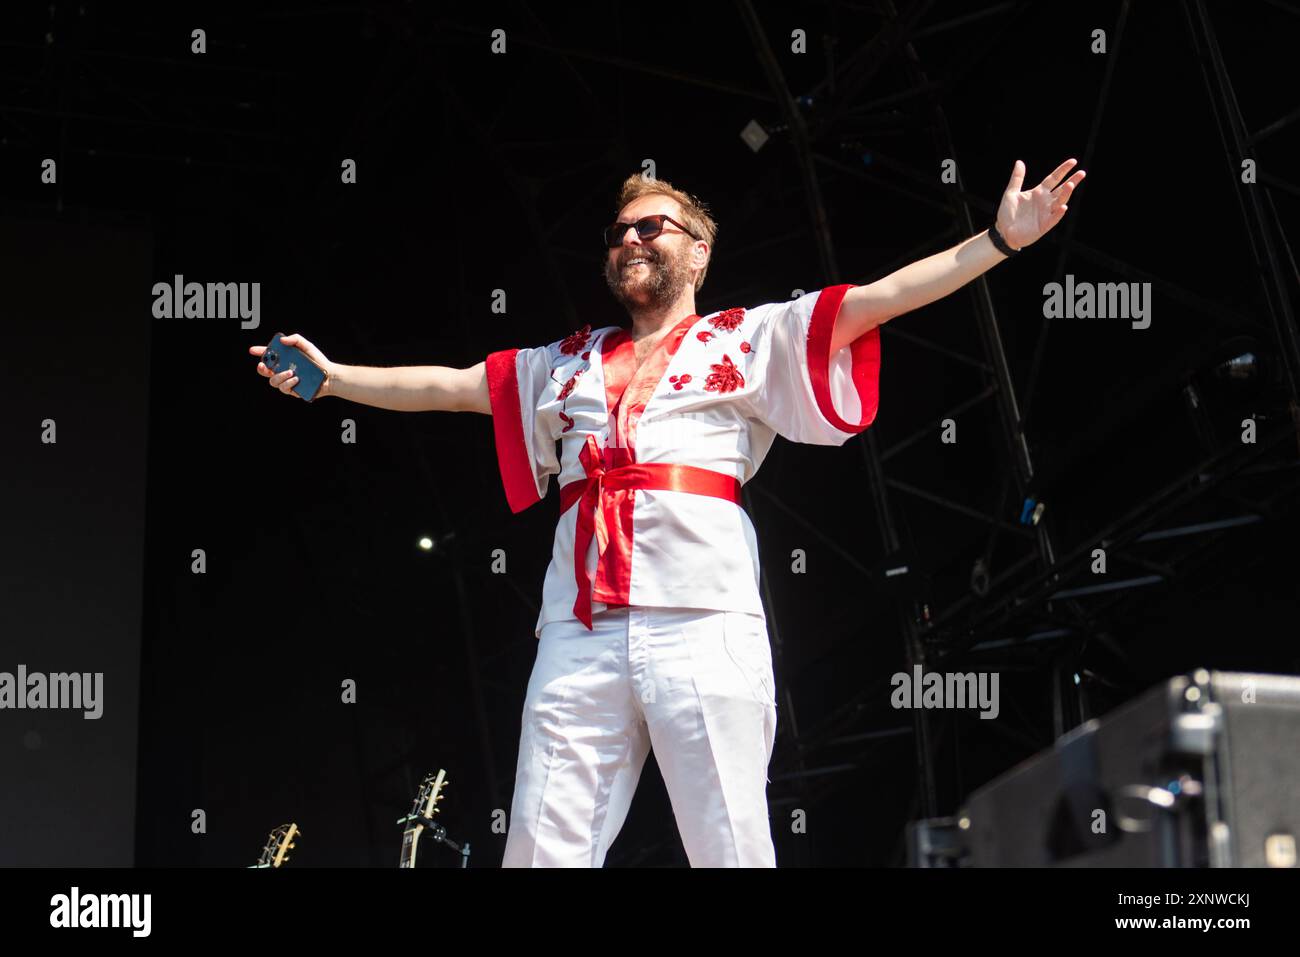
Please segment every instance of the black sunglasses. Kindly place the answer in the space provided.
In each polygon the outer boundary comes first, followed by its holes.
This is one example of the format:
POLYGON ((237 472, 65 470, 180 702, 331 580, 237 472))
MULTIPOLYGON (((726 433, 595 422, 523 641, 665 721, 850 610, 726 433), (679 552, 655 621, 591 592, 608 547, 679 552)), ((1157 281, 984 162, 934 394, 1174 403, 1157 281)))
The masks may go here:
POLYGON ((609 248, 615 248, 621 245, 628 228, 635 228, 640 240, 652 240, 663 232, 664 221, 672 223, 694 239, 700 239, 685 226, 665 214, 657 214, 641 218, 634 223, 616 222, 604 228, 603 233, 604 241, 609 248))

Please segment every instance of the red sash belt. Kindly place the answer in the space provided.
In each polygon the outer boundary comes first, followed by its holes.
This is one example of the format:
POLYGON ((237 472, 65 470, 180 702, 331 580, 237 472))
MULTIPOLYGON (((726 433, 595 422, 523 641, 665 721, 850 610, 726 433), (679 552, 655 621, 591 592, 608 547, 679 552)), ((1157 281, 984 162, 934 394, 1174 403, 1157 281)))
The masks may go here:
POLYGON ((721 498, 740 504, 741 481, 731 476, 694 466, 660 463, 634 463, 627 448, 598 448, 594 435, 588 434, 579 458, 587 475, 560 488, 561 515, 578 502, 574 561, 577 596, 573 610, 580 621, 592 630, 591 609, 593 598, 609 604, 624 604, 629 591, 634 497, 635 489, 681 491, 721 498), (594 581, 587 573, 586 558, 593 535, 597 543, 597 569, 594 581))

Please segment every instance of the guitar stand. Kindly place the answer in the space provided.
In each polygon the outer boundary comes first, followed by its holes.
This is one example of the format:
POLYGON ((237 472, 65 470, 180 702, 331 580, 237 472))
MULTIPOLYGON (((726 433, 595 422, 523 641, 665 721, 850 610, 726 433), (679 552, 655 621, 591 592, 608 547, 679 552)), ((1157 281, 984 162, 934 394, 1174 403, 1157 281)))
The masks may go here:
POLYGON ((468 842, 462 845, 455 842, 449 838, 445 827, 431 818, 418 815, 408 815, 397 822, 399 826, 407 827, 411 822, 418 822, 424 826, 427 838, 443 844, 460 853, 461 857, 461 869, 467 869, 470 853, 470 846, 468 842))

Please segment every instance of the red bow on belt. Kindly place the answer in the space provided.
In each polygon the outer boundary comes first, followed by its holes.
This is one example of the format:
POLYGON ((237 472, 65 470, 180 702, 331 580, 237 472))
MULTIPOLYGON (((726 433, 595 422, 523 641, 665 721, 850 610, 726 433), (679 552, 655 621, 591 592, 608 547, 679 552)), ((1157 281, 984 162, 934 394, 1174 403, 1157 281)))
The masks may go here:
POLYGON ((579 457, 587 476, 560 487, 561 515, 578 502, 574 559, 577 596, 574 607, 575 616, 592 630, 592 598, 608 603, 625 603, 629 591, 634 499, 636 489, 682 491, 725 499, 740 504, 741 481, 725 474, 693 466, 662 463, 634 463, 627 448, 598 448, 594 434, 588 434, 579 457), (597 543, 597 567, 594 581, 587 573, 586 558, 593 535, 597 543))

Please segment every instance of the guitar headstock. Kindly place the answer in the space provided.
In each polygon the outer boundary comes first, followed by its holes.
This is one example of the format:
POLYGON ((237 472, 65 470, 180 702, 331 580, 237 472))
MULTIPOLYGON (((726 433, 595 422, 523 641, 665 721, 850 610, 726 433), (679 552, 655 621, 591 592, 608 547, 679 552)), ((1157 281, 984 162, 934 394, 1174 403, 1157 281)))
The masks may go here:
POLYGON ((425 776, 414 799, 410 813, 396 822, 404 827, 402 852, 399 864, 399 868, 414 868, 418 844, 426 829, 437 840, 456 846, 446 839, 446 831, 440 824, 434 823, 433 818, 439 811, 438 805, 443 796, 443 791, 448 783, 445 770, 441 769, 436 773, 425 776))
POLYGON ((296 846, 295 841, 302 833, 294 822, 274 828, 270 833, 266 844, 262 850, 257 863, 251 867, 258 868, 277 868, 290 859, 288 852, 296 846))
POLYGON ((435 774, 426 775, 413 802, 410 818, 423 818, 428 819, 438 812, 437 804, 442 800, 442 791, 448 783, 445 769, 441 769, 435 774))

